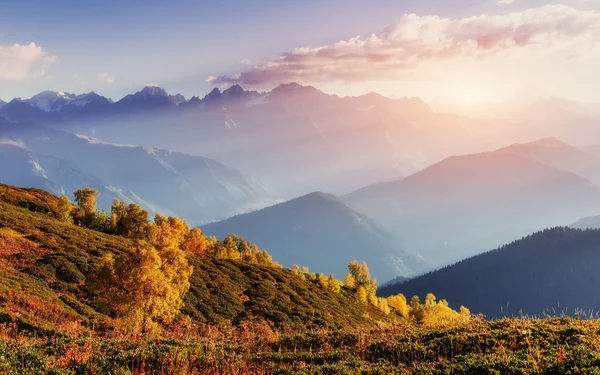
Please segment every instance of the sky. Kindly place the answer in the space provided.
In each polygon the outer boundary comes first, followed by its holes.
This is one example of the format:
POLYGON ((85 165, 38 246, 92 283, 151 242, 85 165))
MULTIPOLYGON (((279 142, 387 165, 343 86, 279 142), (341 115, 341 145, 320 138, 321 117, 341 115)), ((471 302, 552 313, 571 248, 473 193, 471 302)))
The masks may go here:
POLYGON ((0 99, 25 98, 44 90, 80 93, 93 91, 116 100, 147 85, 159 85, 171 93, 203 96, 214 87, 222 88, 238 83, 245 88, 265 90, 290 81, 313 85, 327 92, 343 95, 357 95, 373 91, 392 96, 420 96, 428 100, 444 97, 471 103, 506 99, 528 89, 583 101, 595 101, 600 88, 600 18, 600 0, 504 0, 288 1, 110 1, 56 1, 4 0, 0 14, 0 99))

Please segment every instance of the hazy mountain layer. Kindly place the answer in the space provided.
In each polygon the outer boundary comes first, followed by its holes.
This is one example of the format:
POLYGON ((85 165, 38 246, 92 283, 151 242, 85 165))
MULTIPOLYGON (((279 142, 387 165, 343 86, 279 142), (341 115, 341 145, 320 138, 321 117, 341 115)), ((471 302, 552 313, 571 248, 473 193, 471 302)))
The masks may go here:
MULTIPOLYGON (((0 113, 15 121, 45 124, 116 143, 138 144, 210 157, 242 170, 275 188, 288 198, 319 190, 342 194, 376 181, 393 181, 452 154, 486 150, 503 144, 483 134, 481 122, 462 117, 433 112, 426 103, 417 98, 392 99, 373 93, 357 97, 341 97, 326 94, 313 87, 292 83, 281 85, 269 92, 245 91, 237 84, 222 92, 216 88, 203 98, 194 97, 188 101, 178 95, 172 96, 159 87, 147 87, 114 103, 96 105, 74 106, 74 99, 62 107, 57 104, 50 108, 60 108, 49 112, 18 100, 0 113)), ((84 94, 85 102, 94 93, 84 94)), ((45 94, 64 97, 52 92, 45 94)))
MULTIPOLYGON (((151 211, 160 211, 167 214, 177 214, 194 223, 200 223, 216 220, 265 206, 276 202, 276 197, 260 184, 247 178, 240 172, 210 159, 157 149, 110 144, 94 139, 36 126, 16 124, 0 125, 0 136, 6 140, 3 146, 7 168, 0 169, 0 179, 19 185, 46 188, 55 193, 65 192, 69 194, 76 188, 87 186, 102 186, 101 191, 112 191, 103 197, 123 196, 140 204, 151 211)), ((101 200, 105 205, 109 198, 101 200)))
MULTIPOLYGON (((538 229, 558 225, 566 225, 580 218, 598 213, 600 209, 600 190, 587 179, 544 163, 560 165, 577 164, 565 156, 565 147, 556 147, 548 141, 526 145, 513 146, 493 152, 450 157, 406 178, 393 182, 371 185, 343 197, 344 202, 358 211, 366 214, 385 225, 392 230, 409 245, 421 250, 425 257, 439 260, 441 265, 495 247, 538 229), (539 151, 545 142, 550 150, 539 151), (558 154, 550 156, 553 150, 558 150, 558 154)), ((588 161, 595 161, 593 157, 572 152, 588 161)))
POLYGON ((233 217, 223 221, 201 227, 206 233, 222 238, 231 233, 241 235, 262 246, 283 265, 289 267, 295 264, 308 267, 313 272, 333 273, 341 280, 347 273, 347 265, 351 260, 366 261, 373 275, 381 281, 386 281, 400 275, 411 276, 427 269, 428 265, 421 257, 405 249, 400 240, 387 232, 371 219, 350 209, 334 196, 321 193, 314 193, 251 213, 233 217))

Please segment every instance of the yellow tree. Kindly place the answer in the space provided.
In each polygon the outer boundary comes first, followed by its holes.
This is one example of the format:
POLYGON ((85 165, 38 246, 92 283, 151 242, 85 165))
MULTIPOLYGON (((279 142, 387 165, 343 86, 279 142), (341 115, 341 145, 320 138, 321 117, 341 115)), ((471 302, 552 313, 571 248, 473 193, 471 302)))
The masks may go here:
POLYGON ((361 287, 363 288, 366 294, 367 301, 375 301, 375 296, 378 285, 375 279, 371 280, 370 276, 370 272, 366 263, 364 262, 360 264, 355 260, 348 264, 349 273, 344 280, 344 284, 351 289, 355 289, 361 287), (354 285, 352 288, 352 283, 354 285))
POLYGON ((355 294, 358 301, 364 304, 366 304, 368 301, 368 295, 366 289, 364 288, 365 287, 361 285, 357 287, 355 294))
POLYGON ((90 217, 96 215, 97 205, 96 201, 100 191, 87 187, 76 191, 74 193, 75 200, 78 206, 80 213, 81 217, 90 217))
POLYGON ((96 303, 101 310, 120 319, 125 323, 125 327, 133 331, 152 331, 159 322, 169 322, 173 320, 183 305, 183 298, 189 287, 189 278, 192 272, 192 267, 188 265, 187 260, 180 249, 159 250, 146 242, 138 241, 131 250, 116 257, 110 254, 105 257, 98 270, 89 279, 89 287, 96 303))
POLYGON ((419 323, 423 321, 424 315, 424 310, 423 306, 420 302, 420 299, 417 295, 413 296, 410 302, 410 307, 409 316, 415 321, 419 323))
POLYGON ((346 288, 354 290, 356 287, 356 281, 354 277, 350 273, 344 278, 343 283, 346 288))
POLYGON ((185 237, 184 241, 181 246, 185 253, 189 255, 195 255, 203 257, 208 257, 213 250, 218 244, 218 242, 214 236, 207 238, 205 234, 198 228, 194 228, 189 231, 185 237))
POLYGON ((328 281, 328 286, 331 291, 335 293, 339 293, 341 290, 341 285, 339 281, 337 280, 333 274, 330 274, 328 281))
POLYGON ((126 202, 115 199, 111 208, 111 226, 113 233, 127 238, 144 239, 148 236, 149 222, 149 213, 141 208, 138 204, 131 203, 127 206, 126 202))
POLYGON ((183 289, 187 290, 189 286, 188 278, 192 271, 189 265, 182 247, 189 232, 189 227, 184 221, 176 217, 166 217, 159 214, 155 215, 154 225, 150 226, 149 233, 150 242, 157 250, 162 262, 161 269, 171 284, 176 285, 183 289))
POLYGON ((59 197, 57 209, 57 219, 64 222, 72 223, 73 219, 71 213, 73 206, 67 196, 63 194, 59 197))
POLYGON ((395 310, 401 315, 405 317, 408 317, 409 309, 406 298, 403 294, 399 294, 397 295, 388 297, 387 299, 388 303, 389 306, 395 310))

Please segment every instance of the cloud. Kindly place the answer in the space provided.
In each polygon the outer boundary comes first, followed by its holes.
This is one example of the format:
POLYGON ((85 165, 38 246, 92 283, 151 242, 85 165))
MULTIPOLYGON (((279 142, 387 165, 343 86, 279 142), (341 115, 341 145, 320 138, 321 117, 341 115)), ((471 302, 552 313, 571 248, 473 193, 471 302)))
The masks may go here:
POLYGON ((115 77, 112 75, 108 73, 98 73, 97 76, 98 79, 107 83, 112 83, 115 81, 115 77))
POLYGON ((509 5, 514 3, 516 1, 514 0, 498 0, 497 3, 499 5, 509 5))
POLYGON ((39 46, 34 43, 30 43, 26 45, 16 44, 6 46, 0 45, 0 80, 21 80, 27 78, 39 78, 44 76, 49 66, 57 60, 56 56, 50 55, 39 46))
POLYGON ((547 48, 571 44, 574 40, 587 39, 597 39, 600 22, 600 13, 593 11, 583 11, 562 5, 548 5, 542 7, 501 15, 483 15, 464 18, 444 18, 432 15, 427 16, 405 15, 379 33, 368 36, 358 36, 326 46, 297 48, 282 54, 279 58, 257 65, 234 76, 209 76, 206 81, 216 85, 239 84, 257 87, 292 81, 322 84, 328 82, 354 83, 372 80, 398 80, 433 74, 447 63, 459 62, 463 65, 509 54, 518 51, 543 50, 547 48))

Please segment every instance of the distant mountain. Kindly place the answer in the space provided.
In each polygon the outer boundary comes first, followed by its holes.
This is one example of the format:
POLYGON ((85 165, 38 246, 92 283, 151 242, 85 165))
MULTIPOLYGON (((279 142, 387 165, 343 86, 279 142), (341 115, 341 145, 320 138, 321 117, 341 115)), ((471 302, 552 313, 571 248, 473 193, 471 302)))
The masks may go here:
POLYGON ((386 281, 400 275, 411 276, 425 270, 428 265, 421 257, 405 249, 400 240, 387 232, 371 219, 350 209, 332 195, 316 192, 254 212, 233 217, 220 222, 203 226, 202 230, 208 234, 223 238, 233 232, 261 245, 284 266, 289 267, 295 264, 308 267, 313 272, 334 273, 340 280, 348 273, 347 266, 351 260, 366 261, 373 275, 381 281, 386 281))
POLYGON ((244 106, 247 102, 251 101, 260 95, 257 91, 247 91, 238 85, 233 85, 222 92, 217 88, 215 88, 201 99, 198 97, 194 97, 187 102, 187 108, 191 108, 208 110, 212 109, 223 110, 244 106))
MULTIPOLYGON (((407 244, 420 251, 426 258, 438 260, 442 265, 495 247, 533 231, 552 226, 569 224, 579 218, 600 213, 600 190, 587 179, 542 163, 537 155, 545 155, 546 160, 556 160, 540 150, 544 144, 553 143, 545 141, 540 143, 529 145, 538 154, 518 146, 491 152, 450 157, 406 178, 392 182, 375 184, 342 197, 343 201, 351 207, 370 216, 390 229, 407 244)), ((557 155, 564 155, 562 145, 557 155)))
POLYGON ((6 104, 8 104, 2 100, 0 100, 0 109, 6 104))
POLYGON ((177 214, 196 224, 217 220, 266 206, 277 201, 275 196, 260 184, 249 179, 238 171, 210 159, 157 149, 109 144, 94 138, 76 135, 38 126, 19 124, 0 125, 0 136, 18 143, 23 151, 19 151, 23 162, 13 168, 0 170, 0 179, 18 185, 45 188, 57 193, 63 191, 70 193, 73 186, 82 186, 79 175, 84 174, 114 192, 132 192, 136 197, 123 193, 131 201, 137 202, 152 212, 160 211, 166 214, 177 214), (31 161, 42 156, 69 162, 78 172, 74 174, 61 167, 61 173, 66 173, 59 181, 51 175, 46 179, 29 179, 27 172, 32 170, 31 161), (50 186, 48 180, 56 183, 50 186))
POLYGON ((41 110, 45 112, 54 112, 59 110, 72 101, 76 98, 76 95, 68 93, 60 92, 48 91, 44 91, 30 98, 22 101, 33 107, 36 107, 41 110))
POLYGON ((65 194, 72 197, 72 191, 86 187, 91 187, 98 190, 101 194, 99 198, 99 204, 104 207, 108 207, 112 204, 112 200, 116 198, 147 206, 148 204, 129 191, 118 189, 106 184, 99 179, 82 171, 73 162, 50 156, 37 154, 28 149, 24 144, 18 141, 0 136, 0 163, 3 167, 0 175, 6 183, 32 187, 42 188, 57 195, 65 194))
POLYGON ((32 106, 20 99, 13 99, 2 107, 0 110, 0 114, 9 119, 16 122, 29 123, 43 123, 51 120, 52 118, 39 108, 32 106))
POLYGON ((515 114, 512 118, 526 126, 530 135, 536 137, 540 137, 555 136, 568 142, 579 145, 582 144, 588 144, 590 139, 597 139, 600 135, 600 105, 593 105, 563 100, 554 98, 548 99, 540 99, 515 114))
POLYGON ((534 142, 519 144, 515 144, 495 151, 498 153, 508 153, 523 157, 533 161, 537 161, 552 167, 563 170, 573 172, 581 176, 589 179, 596 183, 600 183, 600 157, 583 149, 579 149, 564 142, 555 137, 549 137, 534 142))
POLYGON ((157 86, 146 86, 140 91, 134 94, 128 95, 115 103, 115 108, 122 110, 155 110, 178 105, 186 102, 185 98, 182 95, 178 94, 174 96, 168 94, 164 89, 157 86))
POLYGON ((597 271, 600 260, 600 230, 583 230, 563 228, 554 228, 538 232, 493 251, 470 258, 439 270, 398 284, 388 286, 379 290, 378 294, 385 296, 402 292, 408 298, 414 295, 424 298, 427 293, 433 293, 447 299, 451 306, 467 305, 472 313, 483 313, 489 318, 505 316, 518 316, 522 313, 543 315, 544 311, 552 315, 559 315, 563 313, 573 314, 577 308, 598 311, 600 307, 600 297, 594 292, 600 288, 600 278, 597 271))
MULTIPOLYGON (((93 92, 79 95, 64 92, 45 91, 21 101, 48 114, 39 116, 42 122, 55 122, 68 119, 71 116, 85 114, 91 115, 108 109, 112 101, 93 92)), ((30 122, 22 118, 15 115, 15 119, 25 122, 30 122)))
POLYGON ((578 220, 569 226, 569 227, 579 229, 600 229, 600 215, 595 215, 597 216, 591 216, 585 217, 579 220, 578 220))

